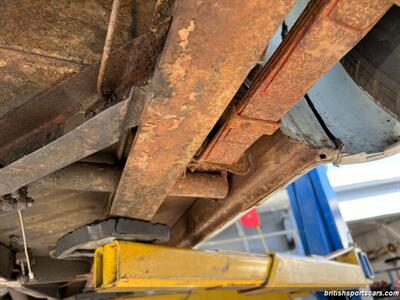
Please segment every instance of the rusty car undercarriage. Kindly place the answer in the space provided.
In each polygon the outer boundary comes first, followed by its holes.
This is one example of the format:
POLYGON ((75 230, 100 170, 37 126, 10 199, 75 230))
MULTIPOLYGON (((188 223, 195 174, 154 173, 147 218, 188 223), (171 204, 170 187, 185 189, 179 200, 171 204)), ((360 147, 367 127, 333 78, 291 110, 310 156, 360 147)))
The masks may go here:
MULTIPOLYGON (((17 267, 25 264, 21 246, 21 236, 17 210, 21 208, 36 279, 15 288, 34 296, 50 286, 68 295, 92 288, 89 276, 91 269, 90 260, 62 260, 53 258, 56 242, 67 233, 85 225, 114 216, 143 220, 169 225, 171 232, 167 245, 191 248, 243 212, 258 204, 296 178, 319 164, 332 162, 338 164, 380 158, 400 151, 396 138, 388 138, 372 150, 356 151, 327 129, 321 117, 304 97, 317 81, 340 61, 396 3, 390 0, 318 0, 310 2, 287 33, 282 30, 282 41, 271 57, 265 60, 266 49, 274 35, 286 27, 285 19, 296 4, 295 0, 212 1, 150 0, 89 0, 83 1, 7 0, 0 3, 0 137, 1 243, 16 254, 17 267)), ((18 272, 14 265, 11 277, 15 277, 18 272)))

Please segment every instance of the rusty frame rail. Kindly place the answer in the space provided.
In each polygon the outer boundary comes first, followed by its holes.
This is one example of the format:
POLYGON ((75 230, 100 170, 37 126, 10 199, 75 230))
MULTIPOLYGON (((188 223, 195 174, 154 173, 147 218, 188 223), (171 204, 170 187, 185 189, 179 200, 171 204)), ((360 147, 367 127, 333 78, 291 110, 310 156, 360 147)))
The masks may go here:
POLYGON ((252 144, 263 135, 272 135, 279 127, 279 121, 305 94, 314 84, 321 77, 333 67, 376 23, 392 5, 391 1, 373 0, 360 1, 354 0, 325 0, 321 1, 312 1, 267 64, 257 76, 245 96, 231 115, 230 120, 226 122, 203 153, 199 161, 230 165, 238 161, 252 144), (246 120, 245 125, 235 126, 236 120, 246 120))
POLYGON ((218 2, 208 0, 199 2, 193 1, 179 1, 160 60, 154 74, 151 94, 148 99, 148 105, 143 115, 143 122, 129 156, 111 208, 111 214, 150 220, 153 218, 169 191, 185 171, 186 167, 230 102, 249 72, 259 60, 268 42, 294 3, 294 0, 284 0, 272 1, 256 0, 248 2, 244 6, 241 0, 218 2))

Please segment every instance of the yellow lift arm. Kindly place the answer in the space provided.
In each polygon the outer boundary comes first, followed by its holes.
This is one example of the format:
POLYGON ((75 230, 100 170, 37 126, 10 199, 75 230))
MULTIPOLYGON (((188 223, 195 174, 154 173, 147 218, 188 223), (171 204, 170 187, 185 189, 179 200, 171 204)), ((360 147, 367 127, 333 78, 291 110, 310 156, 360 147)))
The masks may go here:
MULTIPOLYGON (((289 292, 314 291, 332 289, 345 289, 366 287, 370 282, 365 277, 359 262, 356 250, 336 256, 334 260, 323 257, 301 257, 278 254, 257 255, 227 252, 210 252, 122 241, 115 241, 96 249, 94 263, 94 281, 95 287, 98 292, 144 291, 148 290, 171 291, 179 291, 198 290, 193 295, 194 299, 198 299, 194 296, 201 291, 212 289, 217 294, 216 289, 232 289, 243 294, 258 294, 262 292, 289 292)), ((232 293, 232 291, 218 291, 224 293, 232 293)), ((175 299, 180 299, 178 293, 175 299)), ((242 299, 236 298, 228 297, 232 299, 242 299)))
POLYGON ((245 293, 241 293, 234 290, 200 290, 198 291, 190 292, 186 292, 167 294, 151 295, 127 296, 116 298, 111 299, 114 300, 288 300, 295 299, 299 297, 304 297, 310 295, 308 294, 269 293, 265 294, 266 293, 255 295, 249 295, 245 293))

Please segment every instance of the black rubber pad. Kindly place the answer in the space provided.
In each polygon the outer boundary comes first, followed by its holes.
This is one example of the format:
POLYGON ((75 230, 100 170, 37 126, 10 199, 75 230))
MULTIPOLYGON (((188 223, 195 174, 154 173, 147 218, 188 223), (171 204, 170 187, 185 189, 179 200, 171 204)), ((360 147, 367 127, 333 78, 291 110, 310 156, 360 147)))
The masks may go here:
POLYGON ((170 234, 170 230, 168 226, 163 224, 150 222, 142 220, 119 217, 113 217, 108 219, 92 223, 81 227, 65 235, 57 241, 55 255, 58 258, 83 257, 92 257, 95 249, 114 240, 123 240, 152 243, 164 243, 169 241, 170 234))

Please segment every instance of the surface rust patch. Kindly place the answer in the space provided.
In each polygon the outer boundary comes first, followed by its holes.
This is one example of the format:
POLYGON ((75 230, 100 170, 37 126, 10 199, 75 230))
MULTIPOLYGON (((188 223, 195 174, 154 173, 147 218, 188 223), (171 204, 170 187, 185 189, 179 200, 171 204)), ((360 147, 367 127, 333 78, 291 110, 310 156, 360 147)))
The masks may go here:
MULTIPOLYGON (((49 57, 59 58, 85 64, 91 64, 100 60, 106 35, 111 8, 112 0, 73 0, 69 1, 49 0, 20 0, 16 1, 10 0, 0 1, 0 47, 19 50, 30 53, 34 53, 49 57)), ((132 38, 131 20, 131 12, 132 6, 131 1, 123 1, 118 22, 118 26, 113 43, 113 49, 121 46, 132 38)))
POLYGON ((37 95, 45 91, 54 85, 62 81, 81 70, 83 67, 82 65, 61 60, 45 57, 38 55, 23 53, 23 52, 0 48, 0 118, 10 111, 24 104, 37 95))

